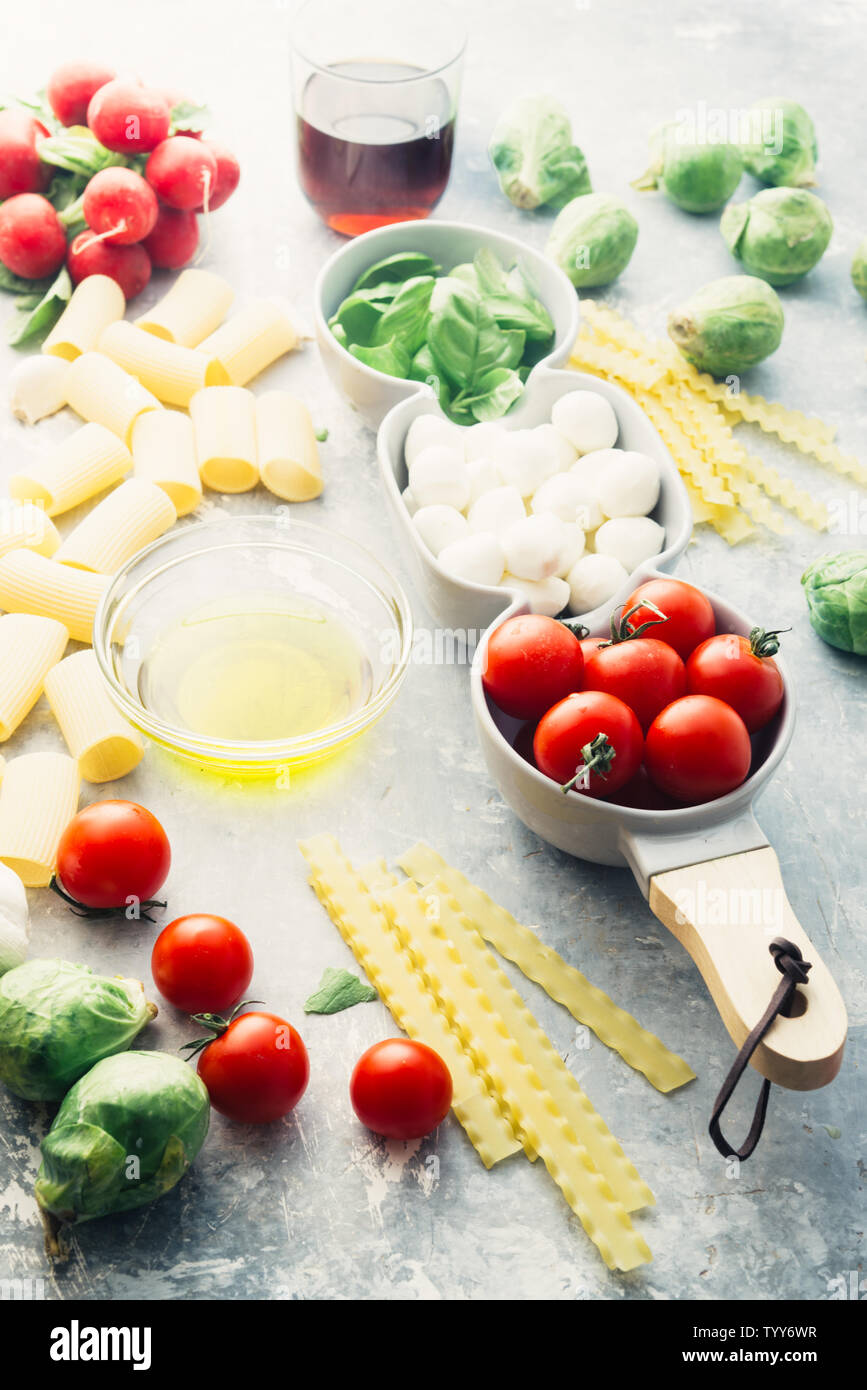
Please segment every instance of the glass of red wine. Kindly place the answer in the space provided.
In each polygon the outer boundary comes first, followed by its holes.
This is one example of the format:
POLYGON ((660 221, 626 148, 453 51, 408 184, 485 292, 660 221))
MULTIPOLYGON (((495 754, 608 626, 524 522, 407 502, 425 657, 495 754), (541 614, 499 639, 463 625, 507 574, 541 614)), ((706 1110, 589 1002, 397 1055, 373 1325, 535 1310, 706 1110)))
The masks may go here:
POLYGON ((448 4, 422 5, 406 0, 308 0, 297 16, 293 36, 293 79, 298 138, 298 178, 304 194, 327 225, 349 237, 390 223, 427 218, 445 191, 451 169, 462 60, 467 37, 463 25, 448 4))

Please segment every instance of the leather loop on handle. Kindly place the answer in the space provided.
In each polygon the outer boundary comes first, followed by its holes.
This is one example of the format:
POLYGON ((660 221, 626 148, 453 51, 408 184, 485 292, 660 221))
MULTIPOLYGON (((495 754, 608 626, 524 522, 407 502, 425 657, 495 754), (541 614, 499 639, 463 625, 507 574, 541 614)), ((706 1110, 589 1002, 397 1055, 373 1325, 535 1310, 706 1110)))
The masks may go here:
POLYGON ((738 1150, 732 1147, 721 1132, 720 1119, 753 1053, 777 1016, 788 1017, 797 984, 806 984, 812 964, 804 960, 798 945, 780 936, 770 943, 769 950, 779 971, 783 976, 767 1008, 759 1021, 747 1036, 716 1098, 709 1126, 709 1133, 719 1153, 726 1158, 733 1156, 745 1161, 754 1151, 763 1131, 771 1085, 767 1078, 763 1081, 750 1129, 742 1146, 738 1150))

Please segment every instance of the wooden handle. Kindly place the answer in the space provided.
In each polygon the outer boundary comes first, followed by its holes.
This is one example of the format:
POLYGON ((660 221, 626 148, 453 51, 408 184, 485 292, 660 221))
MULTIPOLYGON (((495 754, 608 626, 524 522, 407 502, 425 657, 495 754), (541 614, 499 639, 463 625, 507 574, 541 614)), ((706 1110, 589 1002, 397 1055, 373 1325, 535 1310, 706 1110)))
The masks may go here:
POLYGON ((774 937, 784 936, 797 945, 812 966, 806 986, 798 986, 791 1016, 777 1018, 753 1055, 751 1065, 773 1083, 795 1090, 812 1090, 832 1082, 841 1064, 847 1029, 846 1008, 832 976, 796 918, 786 896, 777 857, 769 846, 658 874, 650 881, 649 904, 653 912, 684 946, 699 968, 729 1033, 738 1049, 764 1012, 781 978, 768 948, 774 937))

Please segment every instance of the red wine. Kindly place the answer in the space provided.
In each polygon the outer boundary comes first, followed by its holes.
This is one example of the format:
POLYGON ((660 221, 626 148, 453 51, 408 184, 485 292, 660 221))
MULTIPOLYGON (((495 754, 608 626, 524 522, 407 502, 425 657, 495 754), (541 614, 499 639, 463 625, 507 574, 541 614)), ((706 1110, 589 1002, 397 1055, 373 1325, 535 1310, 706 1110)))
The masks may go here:
POLYGON ((446 83, 437 76, 426 77, 423 69, 399 63, 343 62, 310 77, 304 89, 298 121, 299 179, 305 195, 329 227, 350 236, 390 223, 427 217, 444 192, 450 173, 454 141, 453 103, 446 83))

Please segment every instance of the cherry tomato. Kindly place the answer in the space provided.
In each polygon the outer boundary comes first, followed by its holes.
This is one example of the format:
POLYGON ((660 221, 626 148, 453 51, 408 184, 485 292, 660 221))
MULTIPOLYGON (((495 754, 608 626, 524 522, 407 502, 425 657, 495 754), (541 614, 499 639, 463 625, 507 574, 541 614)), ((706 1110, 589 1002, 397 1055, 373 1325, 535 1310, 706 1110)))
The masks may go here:
POLYGON ((587 662, 593 658, 602 648, 608 639, 604 637, 590 637, 580 639, 579 644, 581 647, 586 668, 587 662))
POLYGON ((152 972, 155 983, 161 994, 174 1006, 188 1013, 222 1012, 237 1002, 247 989, 253 974, 253 954, 247 938, 235 924, 222 917, 203 914, 194 914, 177 918, 166 926, 157 939, 152 954, 152 972))
POLYGON ((353 1108, 361 1123, 375 1132, 389 1138, 405 1140, 423 1137, 437 1127, 448 1113, 452 1099, 452 1080, 446 1065, 433 1049, 417 1041, 391 1037, 374 1045, 365 1052, 355 1066, 350 1082, 350 1097, 353 1108))
POLYGON ((742 719, 730 706, 717 698, 705 695, 687 695, 671 704, 658 715, 648 730, 645 747, 645 767, 655 785, 671 796, 688 803, 695 804, 715 799, 733 790, 745 780, 750 768, 751 750, 749 735, 742 719))
POLYGON ((494 630, 487 644, 482 679, 487 694, 505 713, 521 719, 537 719, 566 695, 581 688, 584 662, 579 640, 566 626, 550 617, 528 614, 509 619, 494 630))
POLYGON ((115 908, 125 906, 129 899, 137 899, 143 904, 152 899, 165 882, 171 863, 170 845, 162 826, 146 808, 126 800, 105 800, 90 805, 73 817, 61 836, 57 857, 57 876, 62 886, 78 903, 91 908, 115 908))
POLYGON ((547 712, 539 722, 534 741, 534 751, 537 767, 564 787, 573 786, 577 790, 596 798, 614 793, 634 776, 641 764, 644 740, 636 715, 622 700, 602 692, 588 691, 569 695, 547 712))
POLYGON ((286 1020, 267 1012, 250 1012, 233 1019, 200 1054, 197 1070, 215 1108, 230 1119, 242 1123, 267 1123, 283 1117, 294 1108, 306 1090, 310 1070, 307 1050, 299 1034, 286 1020))
POLYGON ((688 693, 713 696, 730 705, 742 718, 749 732, 753 733, 765 726, 776 714, 782 704, 784 689, 782 676, 772 657, 779 648, 777 634, 754 627, 749 638, 732 634, 718 635, 705 641, 693 651, 685 667, 688 693))
MULTIPOLYGON (((648 580, 631 594, 624 605, 624 614, 648 599, 667 617, 667 622, 660 622, 645 634, 672 646, 685 662, 697 645, 715 635, 715 616, 709 600, 700 590, 684 582, 672 579, 648 580)), ((643 623, 652 622, 658 616, 649 608, 639 608, 628 620, 633 631, 643 623)))
POLYGON ((686 689, 686 676, 683 662, 672 646, 651 637, 640 637, 617 642, 601 647, 585 664, 584 689, 602 691, 620 699, 632 709, 645 733, 656 715, 667 705, 684 694, 686 689))

